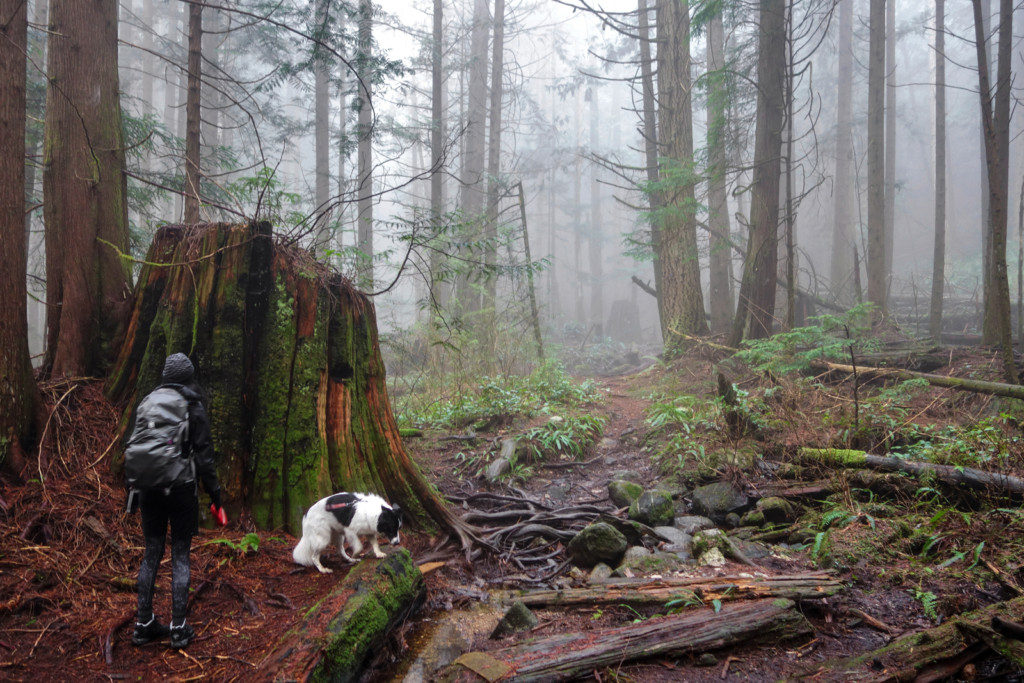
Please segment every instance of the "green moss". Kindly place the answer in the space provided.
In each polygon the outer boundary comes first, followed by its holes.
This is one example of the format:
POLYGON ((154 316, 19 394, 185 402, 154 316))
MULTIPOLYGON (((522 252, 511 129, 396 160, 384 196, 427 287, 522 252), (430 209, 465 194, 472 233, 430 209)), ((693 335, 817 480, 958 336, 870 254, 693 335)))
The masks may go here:
POLYGON ((821 463, 850 468, 864 467, 865 461, 865 451, 849 449, 833 449, 801 448, 799 454, 802 461, 811 464, 821 463))

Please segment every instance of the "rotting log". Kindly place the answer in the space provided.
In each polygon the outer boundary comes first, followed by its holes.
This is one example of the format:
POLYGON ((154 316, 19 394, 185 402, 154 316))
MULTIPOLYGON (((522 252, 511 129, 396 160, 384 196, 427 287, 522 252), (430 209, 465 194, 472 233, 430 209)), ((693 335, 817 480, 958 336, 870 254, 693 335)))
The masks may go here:
POLYGON ((812 572, 803 574, 770 577, 726 576, 703 578, 675 578, 654 580, 638 579, 614 579, 602 584, 580 589, 512 591, 505 597, 508 602, 519 600, 529 607, 561 607, 575 605, 608 605, 612 604, 645 605, 663 605, 670 601, 698 600, 706 603, 716 599, 725 601, 760 598, 786 598, 799 601, 833 596, 845 587, 842 582, 825 572, 812 572))
MULTIPOLYGON (((862 379, 875 378, 889 378, 901 380, 924 379, 931 385, 971 392, 1024 400, 1024 385, 1011 384, 989 381, 939 375, 894 368, 863 367, 858 365, 856 371, 862 379)), ((828 362, 823 362, 815 366, 831 371, 852 374, 854 370, 853 366, 828 362)))
POLYGON ((487 653, 491 658, 508 666, 510 679, 518 681, 548 681, 569 679, 606 667, 656 656, 673 656, 719 649, 741 643, 776 643, 811 634, 811 626, 790 600, 778 598, 725 604, 717 614, 710 607, 678 615, 648 619, 624 626, 555 635, 487 653))
POLYGON ((905 681, 923 679, 935 680, 930 672, 948 670, 947 663, 958 659, 981 643, 1008 659, 1018 666, 1024 666, 1024 644, 1007 639, 992 629, 991 620, 997 616, 1012 620, 1024 618, 1024 597, 994 604, 966 614, 952 617, 940 626, 902 636, 883 647, 857 656, 827 661, 806 672, 799 680, 828 681, 905 681))
POLYGON ((859 450, 802 448, 798 452, 799 461, 806 465, 820 465, 839 468, 869 468, 884 471, 900 472, 926 479, 931 477, 948 486, 955 487, 965 487, 972 490, 1018 498, 1024 497, 1024 480, 1013 476, 970 468, 936 464, 887 456, 872 455, 859 450))
POLYGON ((408 551, 401 549, 388 554, 383 560, 365 559, 355 566, 329 594, 307 611, 297 625, 282 637, 260 665, 256 677, 262 680, 325 681, 339 682, 357 680, 365 665, 382 643, 390 630, 410 616, 421 603, 425 595, 425 584, 421 573, 414 565, 408 551))
POLYGON ((275 239, 268 223, 241 225, 220 223, 192 226, 166 226, 157 231, 141 270, 130 322, 106 391, 125 406, 122 424, 126 429, 137 401, 158 384, 165 356, 185 351, 197 366, 197 379, 207 393, 213 442, 226 506, 234 518, 247 511, 258 528, 284 527, 298 533, 305 510, 320 497, 339 490, 370 491, 401 505, 411 521, 422 528, 438 528, 458 536, 466 548, 472 539, 473 528, 454 516, 405 451, 388 401, 373 302, 340 276, 319 265, 308 252, 275 239))

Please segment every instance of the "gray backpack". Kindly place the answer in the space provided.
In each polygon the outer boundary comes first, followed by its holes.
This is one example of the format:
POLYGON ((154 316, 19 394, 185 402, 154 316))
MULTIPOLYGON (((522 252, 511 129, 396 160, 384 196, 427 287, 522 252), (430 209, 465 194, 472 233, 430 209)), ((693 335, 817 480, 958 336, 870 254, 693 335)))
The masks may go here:
POLYGON ((186 450, 189 416, 187 399, 176 389, 163 385, 147 395, 137 408, 134 429, 125 451, 125 472, 129 487, 139 490, 169 488, 174 485, 187 483, 195 479, 194 465, 186 450))

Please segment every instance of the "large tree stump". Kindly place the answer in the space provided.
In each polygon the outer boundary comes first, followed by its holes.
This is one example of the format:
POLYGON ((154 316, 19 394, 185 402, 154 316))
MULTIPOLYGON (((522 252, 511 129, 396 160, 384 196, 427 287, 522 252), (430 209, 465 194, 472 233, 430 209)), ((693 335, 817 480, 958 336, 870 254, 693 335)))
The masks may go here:
POLYGON ((126 404, 123 423, 127 428, 136 402, 158 384, 165 356, 178 351, 189 354, 197 368, 197 379, 207 392, 213 438, 226 507, 235 516, 247 510, 258 528, 284 527, 298 533, 305 510, 318 498, 338 490, 371 491, 401 505, 414 522, 455 532, 467 543, 467 526, 453 516, 405 452, 388 400, 373 303, 342 277, 326 270, 307 252, 273 239, 269 223, 247 225, 213 224, 188 227, 171 225, 158 230, 141 271, 129 327, 107 386, 108 395, 126 404))

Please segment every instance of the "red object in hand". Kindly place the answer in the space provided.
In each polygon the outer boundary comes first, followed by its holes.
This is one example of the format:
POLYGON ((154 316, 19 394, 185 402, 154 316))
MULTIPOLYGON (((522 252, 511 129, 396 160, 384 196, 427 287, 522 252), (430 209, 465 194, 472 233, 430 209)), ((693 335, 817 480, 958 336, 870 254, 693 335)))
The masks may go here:
POLYGON ((222 507, 220 508, 216 507, 212 502, 210 508, 211 513, 218 524, 225 527, 228 523, 228 519, 225 511, 222 507))

